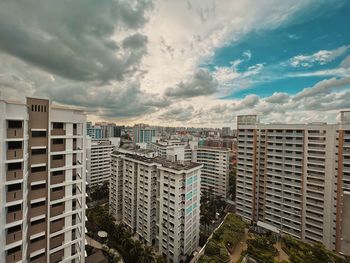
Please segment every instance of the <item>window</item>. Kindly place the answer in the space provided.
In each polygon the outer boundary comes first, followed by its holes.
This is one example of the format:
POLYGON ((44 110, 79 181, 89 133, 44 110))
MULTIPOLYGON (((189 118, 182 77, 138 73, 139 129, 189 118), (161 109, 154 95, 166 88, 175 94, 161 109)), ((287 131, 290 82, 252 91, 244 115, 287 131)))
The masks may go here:
POLYGON ((62 155, 53 155, 52 158, 52 160, 62 160, 64 156, 62 155))
POLYGON ((32 167, 31 169, 31 173, 41 172, 46 171, 46 166, 41 166, 39 167, 32 167))
POLYGON ((40 184, 38 185, 32 185, 31 187, 31 191, 33 191, 46 188, 46 184, 40 184))
POLYGON ((53 125, 53 129, 63 129, 64 124, 61 122, 54 122, 53 125))
POLYGON ((22 128, 22 121, 9 120, 8 123, 8 128, 22 128))
POLYGON ((42 149, 32 149, 32 155, 39 155, 46 154, 46 148, 42 149))
POLYGON ((64 140, 62 139, 53 139, 52 142, 54 144, 63 144, 64 142, 64 140))
POLYGON ((32 137, 46 137, 46 131, 32 131, 32 137))

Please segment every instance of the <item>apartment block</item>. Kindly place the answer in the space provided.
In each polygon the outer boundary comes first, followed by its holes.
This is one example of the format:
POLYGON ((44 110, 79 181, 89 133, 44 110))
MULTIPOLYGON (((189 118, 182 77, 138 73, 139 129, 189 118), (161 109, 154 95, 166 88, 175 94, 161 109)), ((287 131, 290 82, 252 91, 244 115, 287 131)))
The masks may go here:
POLYGON ((201 191, 212 191, 215 196, 226 199, 228 195, 229 177, 229 168, 230 154, 230 150, 226 148, 200 146, 193 151, 192 161, 203 165, 201 176, 201 191))
POLYGON ((112 176, 110 188, 110 211, 117 221, 124 223, 141 241, 148 245, 153 245, 159 253, 167 258, 167 262, 182 262, 197 249, 199 243, 200 201, 200 187, 201 165, 189 162, 185 162, 181 164, 169 161, 163 158, 148 156, 135 150, 134 154, 117 151, 112 153, 112 176))
POLYGON ((86 115, 81 111, 66 108, 53 105, 47 100, 31 98, 27 98, 26 103, 19 103, 0 100, 0 180, 1 184, 0 199, 0 262, 29 262, 33 263, 56 262, 84 262, 85 253, 85 129, 86 115))
POLYGON ((156 135, 156 130, 153 128, 147 125, 143 124, 138 124, 133 127, 134 140, 133 138, 133 140, 135 145, 140 143, 143 144, 150 144, 152 141, 152 137, 153 139, 156 135))
POLYGON ((170 140, 159 140, 155 142, 150 144, 150 148, 156 152, 158 156, 162 157, 175 162, 180 161, 191 161, 192 159, 192 150, 190 146, 185 142, 181 142, 180 140, 172 140, 168 139, 170 140))
POLYGON ((350 112, 341 112, 341 122, 337 124, 316 123, 304 124, 261 124, 256 115, 239 116, 237 120, 238 137, 236 213, 249 220, 257 222, 268 227, 277 232, 291 235, 302 240, 312 242, 317 241, 321 242, 328 248, 346 254, 350 252, 350 235, 349 221, 350 205, 346 202, 350 195, 350 112))
POLYGON ((86 166, 87 168, 87 182, 90 188, 105 183, 109 183, 110 177, 111 171, 110 173, 111 167, 111 154, 115 147, 119 146, 119 138, 101 139, 92 139, 87 136, 86 150, 87 162, 86 166))

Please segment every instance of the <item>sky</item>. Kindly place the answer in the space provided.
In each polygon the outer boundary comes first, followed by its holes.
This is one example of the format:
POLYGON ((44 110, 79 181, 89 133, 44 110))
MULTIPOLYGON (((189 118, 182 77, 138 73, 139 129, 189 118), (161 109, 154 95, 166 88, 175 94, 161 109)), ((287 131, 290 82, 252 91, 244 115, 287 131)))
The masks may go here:
POLYGON ((350 33, 349 26, 350 0, 263 0, 259 1, 251 0, 92 0, 42 0, 24 1, 0 0, 0 84, 1 98, 12 100, 23 100, 27 96, 47 98, 56 103, 70 105, 84 109, 90 121, 111 121, 120 124, 131 125, 139 122, 163 126, 218 127, 228 126, 235 128, 237 115, 248 114, 257 114, 263 122, 306 123, 316 121, 337 123, 340 110, 350 109, 350 33))

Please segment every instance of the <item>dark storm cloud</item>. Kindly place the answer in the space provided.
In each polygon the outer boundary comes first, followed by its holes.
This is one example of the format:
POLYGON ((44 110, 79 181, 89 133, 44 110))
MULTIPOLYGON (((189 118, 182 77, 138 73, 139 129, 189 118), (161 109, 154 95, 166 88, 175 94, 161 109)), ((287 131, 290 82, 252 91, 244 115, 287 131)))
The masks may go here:
POLYGON ((145 13, 151 6, 150 1, 140 0, 136 1, 118 0, 40 0, 24 1, 2 0, 0 4, 0 51, 10 54, 26 62, 52 73, 69 79, 85 81, 97 80, 99 81, 122 80, 126 74, 130 74, 130 70, 135 70, 146 51, 147 38, 137 33, 127 37, 119 43, 110 38, 118 30, 141 29, 146 22, 145 13))
POLYGON ((173 88, 169 88, 165 91, 165 95, 169 97, 180 98, 187 98, 213 94, 217 91, 218 85, 217 81, 208 70, 204 69, 198 69, 189 81, 185 82, 180 82, 177 86, 173 88))

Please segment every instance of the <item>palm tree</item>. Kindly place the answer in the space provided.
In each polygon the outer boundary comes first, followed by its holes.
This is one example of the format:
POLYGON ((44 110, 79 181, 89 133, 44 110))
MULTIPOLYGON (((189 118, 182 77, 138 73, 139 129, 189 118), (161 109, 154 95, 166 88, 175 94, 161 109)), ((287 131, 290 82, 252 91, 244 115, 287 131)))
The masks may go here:
POLYGON ((137 241, 133 242, 133 246, 130 251, 131 256, 134 258, 138 258, 141 253, 142 249, 143 251, 142 243, 140 241, 136 240, 137 241))
POLYGON ((153 247, 146 246, 145 245, 141 251, 140 251, 137 263, 151 263, 155 261, 156 257, 156 256, 152 248, 153 247))

